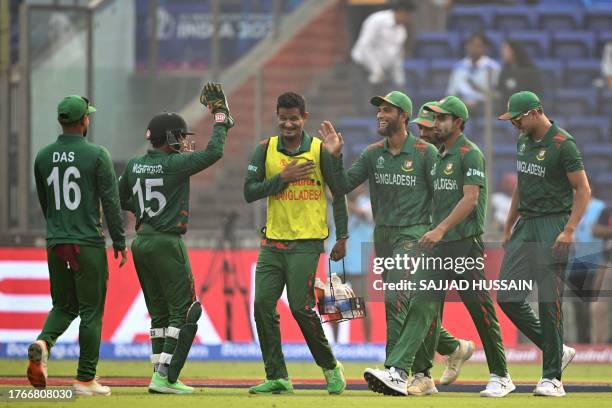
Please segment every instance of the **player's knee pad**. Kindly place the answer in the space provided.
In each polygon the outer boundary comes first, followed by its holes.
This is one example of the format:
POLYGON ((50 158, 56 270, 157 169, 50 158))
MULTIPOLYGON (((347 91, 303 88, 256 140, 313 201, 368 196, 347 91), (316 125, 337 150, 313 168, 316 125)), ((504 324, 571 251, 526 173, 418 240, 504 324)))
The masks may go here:
POLYGON ((192 303, 187 312, 185 322, 181 328, 169 327, 166 330, 166 336, 176 338, 177 343, 169 364, 168 375, 168 382, 175 383, 186 360, 197 331, 197 322, 201 316, 202 312, 201 304, 197 301, 192 303))

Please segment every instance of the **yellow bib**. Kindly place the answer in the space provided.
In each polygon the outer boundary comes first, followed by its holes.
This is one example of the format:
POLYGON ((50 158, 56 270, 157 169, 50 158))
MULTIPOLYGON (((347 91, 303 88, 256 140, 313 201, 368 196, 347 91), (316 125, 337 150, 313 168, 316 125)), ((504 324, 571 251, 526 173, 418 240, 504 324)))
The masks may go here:
POLYGON ((325 192, 325 185, 320 166, 321 140, 313 137, 309 151, 295 156, 288 156, 277 150, 278 142, 278 136, 274 136, 269 139, 265 165, 266 179, 270 179, 278 174, 291 162, 296 161, 300 164, 306 161, 312 161, 316 164, 313 171, 308 179, 292 182, 278 194, 268 197, 266 231, 266 238, 280 240, 323 239, 328 237, 327 214, 327 200, 325 192))

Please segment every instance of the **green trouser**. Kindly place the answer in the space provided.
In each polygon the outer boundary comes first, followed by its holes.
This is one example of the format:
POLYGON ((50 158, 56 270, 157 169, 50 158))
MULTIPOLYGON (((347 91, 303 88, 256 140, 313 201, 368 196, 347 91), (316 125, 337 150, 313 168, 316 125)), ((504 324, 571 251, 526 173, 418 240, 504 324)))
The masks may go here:
MULTIPOLYGON (((146 304, 151 320, 151 329, 166 329, 170 327, 180 329, 185 323, 186 313, 191 304, 196 300, 193 277, 186 248, 179 234, 161 233, 138 234, 131 247, 133 259, 140 284, 142 288, 146 304)), ((154 334, 157 330, 151 330, 152 353, 154 357, 153 363, 163 352, 169 359, 176 347, 176 338, 164 335, 162 330, 158 330, 159 334, 154 334)))
MULTIPOLYGON (((411 257, 418 257, 421 253, 414 244, 428 229, 427 224, 407 227, 377 226, 374 231, 374 240, 376 256, 387 258, 407 255, 411 257)), ((384 295, 387 332, 386 354, 387 358, 397 345, 401 350, 405 345, 399 342, 402 329, 410 307, 410 295, 406 292, 386 291, 384 295)), ((412 367, 414 373, 424 371, 432 367, 437 344, 437 350, 440 354, 447 355, 451 353, 458 347, 459 342, 443 328, 439 330, 428 330, 422 345, 415 357, 415 362, 412 367)), ((413 279, 410 271, 387 270, 383 274, 384 283, 395 283, 405 279, 413 279)), ((440 325, 440 319, 436 319, 435 325, 440 325)))
MULTIPOLYGON (((409 372, 414 365, 416 355, 432 327, 432 323, 441 318, 446 290, 415 290, 411 299, 411 306, 407 317, 401 330, 398 342, 402 347, 396 347, 387 358, 384 366, 391 367, 397 367, 409 372)), ((473 290, 458 291, 461 299, 470 314, 479 334, 485 352, 490 373, 505 376, 507 372, 506 360, 502 341, 500 328, 491 296, 486 290, 473 290)), ((484 246, 480 237, 470 237, 462 240, 438 244, 428 255, 429 258, 442 258, 445 262, 450 258, 454 259, 463 258, 484 259, 484 246)), ((413 279, 419 289, 421 282, 428 283, 432 281, 437 285, 443 285, 453 280, 464 280, 469 283, 485 279, 484 270, 475 268, 458 275, 455 271, 437 267, 431 270, 424 268, 417 270, 413 279)), ((440 328, 438 324, 434 329, 436 338, 440 328)))
POLYGON ((316 252, 305 253, 276 251, 262 245, 257 262, 255 276, 254 316, 267 379, 273 379, 288 378, 288 376, 281 345, 281 336, 279 324, 280 319, 276 307, 285 286, 290 309, 318 366, 324 369, 333 369, 336 365, 336 360, 325 336, 319 317, 314 309, 315 305, 314 284, 320 253, 316 252))
POLYGON ((48 263, 52 304, 52 308, 48 315, 38 340, 44 340, 50 348, 54 346, 58 337, 63 334, 76 317, 80 316, 79 337, 80 352, 77 373, 77 381, 90 381, 95 377, 98 360, 101 337, 102 319, 104 311, 108 274, 108 268, 105 247, 80 246, 80 253, 76 256, 79 266, 79 271, 75 272, 67 267, 66 263, 53 252, 51 248, 47 248, 48 263))
POLYGON ((561 304, 563 288, 563 279, 567 260, 554 257, 551 249, 557 237, 564 229, 569 216, 565 214, 559 214, 535 218, 519 219, 506 246, 499 279, 512 281, 533 280, 537 281, 539 310, 539 320, 526 299, 528 291, 499 292, 498 301, 501 308, 523 334, 543 351, 543 378, 561 379, 561 366, 563 347, 563 317, 561 304))

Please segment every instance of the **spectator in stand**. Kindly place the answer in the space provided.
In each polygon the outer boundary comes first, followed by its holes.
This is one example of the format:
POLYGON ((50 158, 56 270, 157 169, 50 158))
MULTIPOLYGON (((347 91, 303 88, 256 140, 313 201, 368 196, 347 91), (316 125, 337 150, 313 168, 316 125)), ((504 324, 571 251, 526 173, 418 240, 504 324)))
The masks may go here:
POLYGON ((371 113, 371 106, 362 102, 369 100, 369 95, 386 95, 390 88, 403 89, 406 81, 403 64, 406 52, 407 25, 411 23, 415 5, 409 0, 397 0, 392 2, 392 8, 373 13, 364 21, 358 38, 351 52, 351 57, 354 63, 353 88, 360 95, 354 95, 354 100, 361 105, 356 106, 358 113, 371 113))
POLYGON ((604 47, 602 55, 602 60, 601 64, 602 74, 606 82, 608 89, 612 90, 612 41, 608 41, 604 47))
POLYGON ((456 64, 451 74, 446 94, 456 96, 463 100, 471 113, 480 111, 486 98, 486 93, 496 88, 500 72, 500 64, 485 54, 490 44, 488 38, 482 33, 474 33, 467 40, 465 44, 466 57, 456 64))
POLYGON ((498 92, 499 100, 501 105, 497 110, 504 110, 509 97, 516 92, 523 90, 528 90, 537 94, 541 93, 541 73, 532 61, 525 48, 519 42, 512 40, 505 40, 501 49, 502 67, 498 83, 498 92))
POLYGON ((612 343, 612 302, 608 294, 612 293, 612 207, 607 207, 601 213, 597 222, 592 229, 593 235, 598 238, 603 240, 602 250, 604 259, 598 272, 598 278, 594 287, 600 290, 599 301, 591 303, 591 310, 593 322, 591 329, 591 342, 601 344, 612 343))
POLYGON ((515 173, 508 172, 503 174, 499 187, 499 190, 492 195, 491 202, 493 212, 494 226, 496 232, 502 232, 507 218, 507 216, 510 210, 513 192, 517 184, 517 177, 515 173))

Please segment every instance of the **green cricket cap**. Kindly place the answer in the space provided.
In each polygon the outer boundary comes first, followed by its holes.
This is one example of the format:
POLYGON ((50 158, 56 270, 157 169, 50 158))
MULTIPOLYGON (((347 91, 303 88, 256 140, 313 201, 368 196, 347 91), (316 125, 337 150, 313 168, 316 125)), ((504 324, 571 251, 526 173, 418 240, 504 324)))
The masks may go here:
POLYGON ((533 109, 537 109, 542 107, 539 97, 534 93, 530 91, 521 91, 513 94, 508 101, 507 112, 499 116, 498 119, 503 120, 508 120, 516 118, 516 117, 533 109))
POLYGON ((432 111, 425 108, 430 106, 435 102, 428 102, 421 106, 417 118, 411 121, 411 123, 415 123, 423 126, 429 128, 433 128, 434 122, 434 116, 432 111))
POLYGON ((58 105, 58 121, 61 123, 72 123, 77 121, 87 114, 96 112, 96 107, 91 106, 88 99, 84 97, 76 95, 70 95, 63 98, 58 105))
POLYGON ((379 107, 384 101, 398 108, 407 113, 410 118, 412 115, 412 102, 410 98, 405 94, 401 92, 397 91, 393 91, 384 96, 376 96, 372 97, 370 101, 372 105, 379 107))
POLYGON ((426 110, 432 111, 437 113, 446 114, 451 114, 461 118, 464 122, 468 122, 469 116, 468 109, 461 99, 455 96, 447 96, 442 99, 436 102, 434 102, 430 105, 425 107, 426 110))

